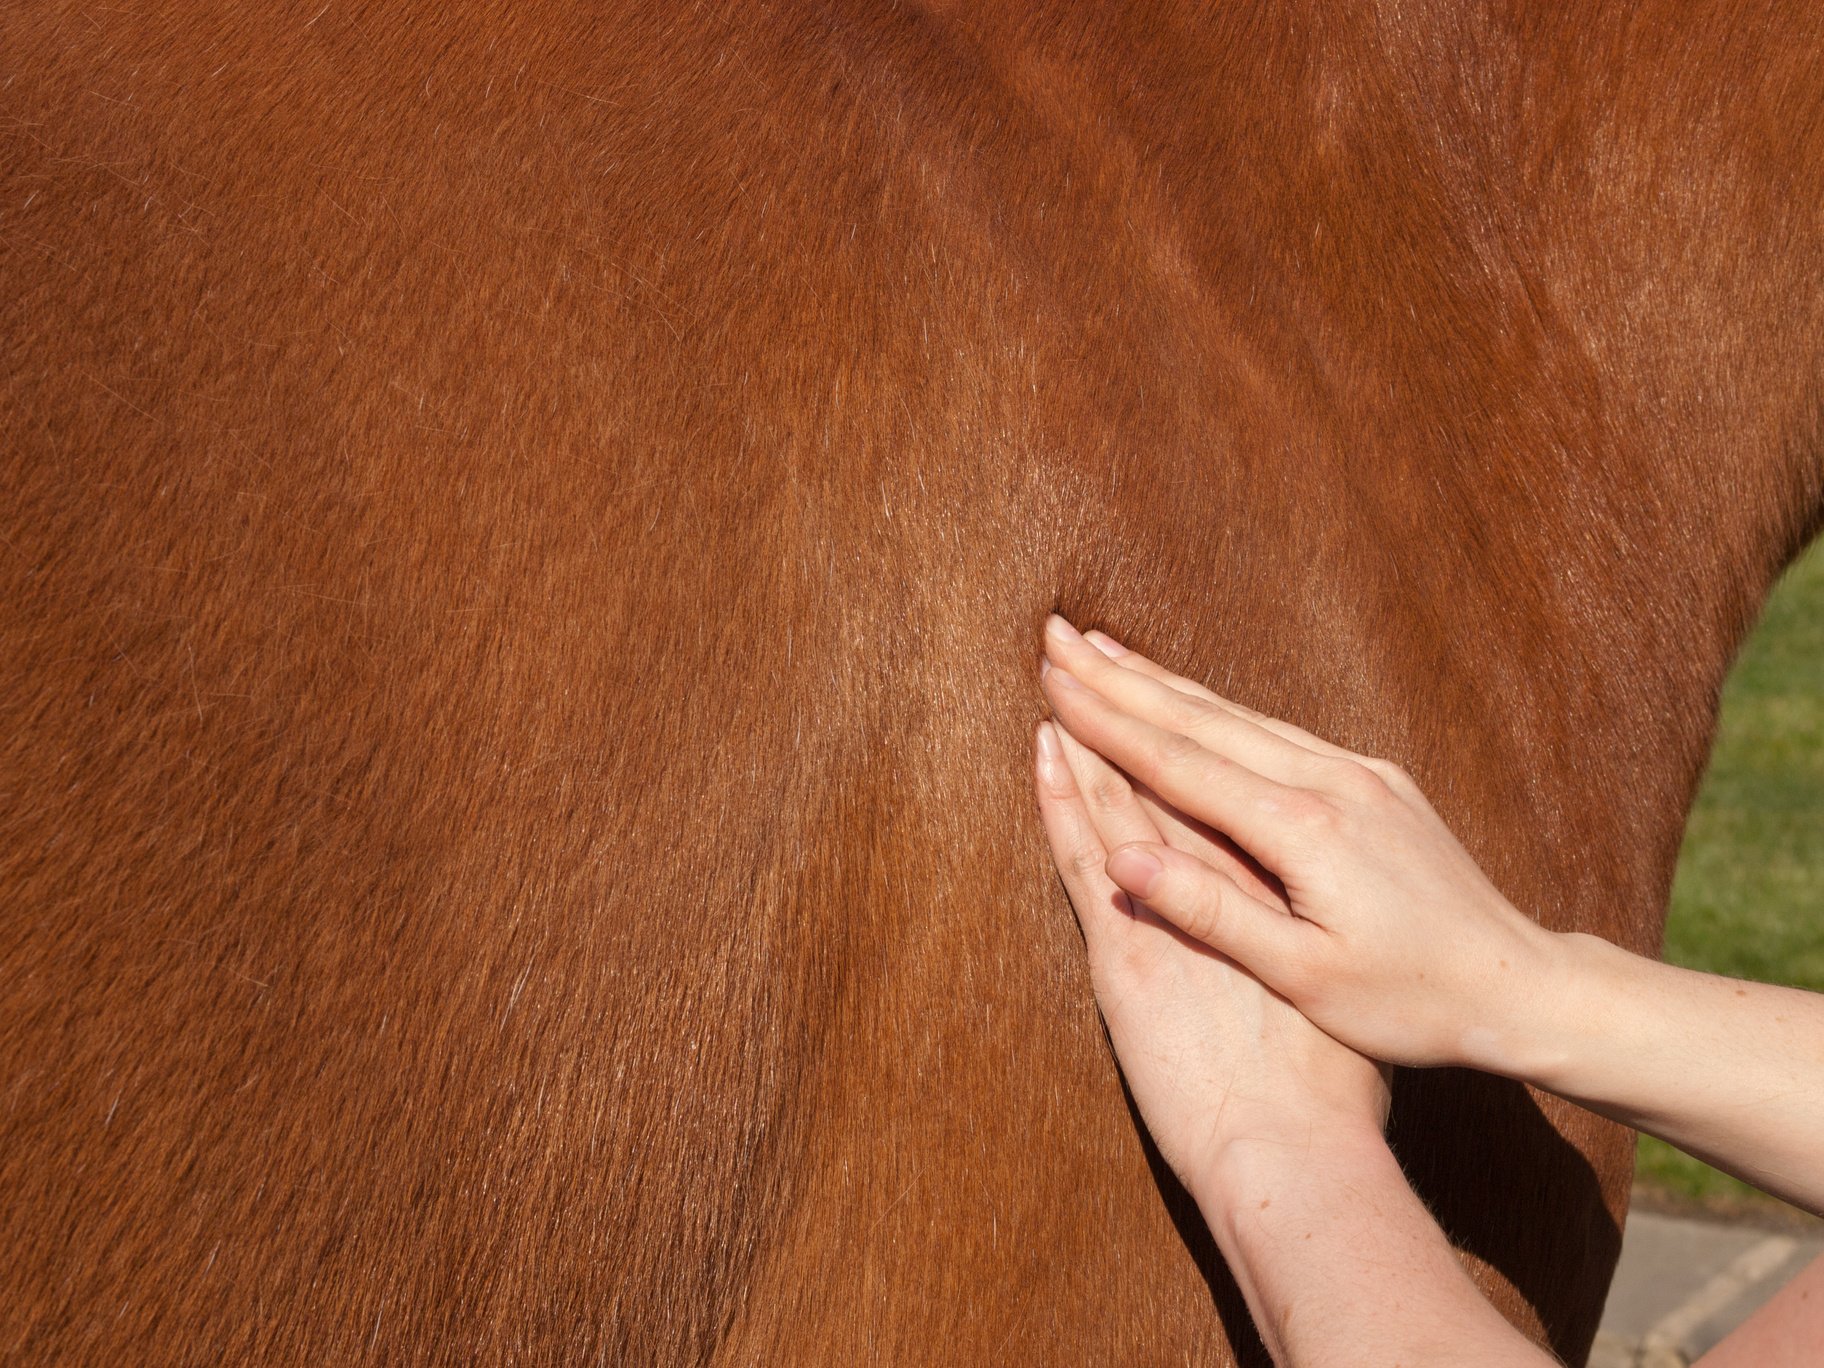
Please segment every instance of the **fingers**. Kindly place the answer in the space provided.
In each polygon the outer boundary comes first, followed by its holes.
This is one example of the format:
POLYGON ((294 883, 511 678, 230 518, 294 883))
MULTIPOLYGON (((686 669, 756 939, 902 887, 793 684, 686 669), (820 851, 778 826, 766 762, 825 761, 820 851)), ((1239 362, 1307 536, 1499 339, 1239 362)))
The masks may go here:
POLYGON ((1142 787, 1136 790, 1138 801, 1160 834, 1161 843, 1199 859, 1238 884, 1244 892, 1272 908, 1289 912, 1284 890, 1275 877, 1244 851, 1228 836, 1183 813, 1142 787))
MULTIPOLYGON (((1273 907, 1284 908, 1283 889, 1227 836, 1173 807, 1144 786, 1136 787, 1129 778, 1061 729, 1057 735, 1081 791, 1085 794, 1091 820, 1107 850, 1129 842, 1148 841, 1168 845, 1206 863, 1241 886, 1243 891, 1273 907)), ((1142 905, 1134 909, 1138 919, 1145 921, 1152 915, 1142 905)))
POLYGON ((1083 638, 1123 668, 1137 672, 1179 691, 1237 714, 1282 737, 1318 754, 1338 758, 1358 758, 1355 753, 1320 738, 1289 722, 1266 715, 1215 693, 1197 682, 1171 673, 1147 657, 1129 649, 1100 631, 1091 630, 1083 638))
POLYGON ((1195 696, 1147 673, 1118 664, 1080 635, 1063 619, 1055 615, 1047 623, 1046 652, 1050 665, 1065 669, 1118 708, 1172 732, 1192 737, 1203 745, 1279 782, 1295 784, 1314 780, 1321 760, 1312 750, 1273 731, 1213 695, 1195 696))
MULTIPOLYGON (((1364 771, 1407 801, 1429 807, 1411 776, 1394 761, 1355 752, 1323 739, 1291 723, 1261 713, 1216 694, 1196 682, 1176 675, 1097 630, 1081 638, 1113 662, 1194 698, 1234 714, 1332 763, 1301 773, 1295 782, 1346 796, 1359 793, 1364 771)), ((1289 776, 1262 769, 1272 777, 1284 780, 1289 776)), ((1106 688, 1099 689, 1106 696, 1113 697, 1106 688)), ((1185 733, 1197 737, 1195 729, 1185 733)), ((1247 760, 1237 753, 1234 758, 1247 760)))
POLYGON ((1095 831, 1105 851, 1129 842, 1159 842, 1164 838, 1126 776, 1063 729, 1055 729, 1066 763, 1071 771, 1095 831))
POLYGON ((1105 869, 1114 883, 1181 931, 1238 962, 1271 987, 1281 991, 1297 977, 1313 937, 1324 935, 1321 929, 1250 897, 1232 880, 1196 858, 1163 844, 1140 843, 1121 846, 1109 855, 1105 869))
POLYGON ((1061 745, 1060 732, 1051 722, 1040 723, 1035 738, 1035 787, 1040 817, 1053 857, 1088 942, 1098 944, 1118 922, 1132 916, 1126 895, 1105 873, 1107 850, 1096 830, 1061 745))
POLYGON ((1060 668, 1052 668, 1044 677, 1042 684, 1064 734, 1090 748, 1136 778, 1171 805, 1227 835, 1283 879, 1288 856, 1295 858, 1300 822, 1319 799, 1315 793, 1279 783, 1226 756, 1215 753, 1190 738, 1124 712, 1060 668))

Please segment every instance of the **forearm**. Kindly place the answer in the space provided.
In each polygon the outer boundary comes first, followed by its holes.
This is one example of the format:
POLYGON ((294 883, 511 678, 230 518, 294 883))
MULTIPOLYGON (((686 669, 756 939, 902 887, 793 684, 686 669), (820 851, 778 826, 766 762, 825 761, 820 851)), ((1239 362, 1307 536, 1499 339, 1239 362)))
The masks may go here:
POLYGON ((1817 1258, 1744 1323, 1698 1361, 1696 1368, 1799 1368, 1816 1363, 1818 1345, 1824 1342, 1824 1257, 1817 1258))
POLYGON ((1635 956, 1592 936, 1556 936, 1556 961, 1547 983, 1519 985, 1501 1028, 1471 1037, 1471 1065, 1529 1082, 1661 1138, 1798 1206, 1824 1209, 1824 996, 1688 971, 1635 956))
POLYGON ((1379 1134, 1329 1135, 1302 1143, 1274 1144, 1259 1140, 1230 1146, 1212 1170, 1195 1183, 1198 1204, 1239 1285, 1267 1347, 1278 1365, 1456 1365, 1467 1363, 1536 1367, 1553 1362, 1502 1319, 1471 1282, 1442 1233, 1413 1192, 1379 1134))

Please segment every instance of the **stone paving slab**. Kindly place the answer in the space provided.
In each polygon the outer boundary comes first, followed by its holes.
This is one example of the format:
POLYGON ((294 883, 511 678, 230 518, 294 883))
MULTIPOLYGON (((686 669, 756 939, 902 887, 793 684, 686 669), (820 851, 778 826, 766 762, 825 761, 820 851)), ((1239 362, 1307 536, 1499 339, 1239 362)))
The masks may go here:
POLYGON ((1783 1232, 1637 1212, 1630 1213, 1617 1269, 1590 1368, 1684 1368, 1743 1322, 1812 1259, 1824 1254, 1824 1232, 1814 1228, 1783 1232))

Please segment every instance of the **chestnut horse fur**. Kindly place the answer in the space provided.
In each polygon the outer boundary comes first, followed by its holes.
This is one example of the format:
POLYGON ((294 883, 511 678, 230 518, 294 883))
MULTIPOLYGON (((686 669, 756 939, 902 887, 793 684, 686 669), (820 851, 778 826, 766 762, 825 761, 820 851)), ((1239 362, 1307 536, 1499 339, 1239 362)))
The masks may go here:
MULTIPOLYGON (((1732 653, 1824 506, 1824 11, 1804 4, 888 4, 45 3, 0 16, 0 1358, 15 1364, 1223 1364, 1261 1354, 1218 1255, 1128 1108, 1029 795, 1041 621, 1055 608, 1237 698, 1407 766, 1508 895, 1543 922, 1656 952, 1675 855, 1732 653)), ((1450 1071, 1400 1076, 1390 1134, 1410 1177, 1503 1313, 1569 1362, 1588 1352, 1620 1240, 1632 1135, 1513 1083, 1450 1071)))

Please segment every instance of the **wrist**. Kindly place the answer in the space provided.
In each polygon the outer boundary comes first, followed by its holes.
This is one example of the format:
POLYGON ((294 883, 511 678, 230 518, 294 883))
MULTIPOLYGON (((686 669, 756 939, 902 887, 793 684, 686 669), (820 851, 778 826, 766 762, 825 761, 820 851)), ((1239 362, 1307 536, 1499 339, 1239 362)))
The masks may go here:
POLYGON ((1255 1135, 1226 1146, 1194 1189, 1202 1214, 1276 1363, 1546 1363, 1480 1294, 1436 1222, 1413 1191, 1379 1131, 1371 1125, 1346 1124, 1318 1129, 1292 1143, 1255 1135))
POLYGON ((1397 1166, 1381 1130, 1368 1119, 1345 1118, 1282 1134, 1252 1134, 1231 1139, 1215 1151, 1188 1179, 1187 1186, 1214 1232, 1238 1211, 1253 1210, 1290 1191, 1324 1187, 1351 1176, 1397 1166))
POLYGON ((1575 1077, 1580 1063, 1603 1038, 1609 1007, 1625 993, 1626 971, 1640 960, 1601 938, 1577 932, 1542 931, 1535 957, 1525 973, 1514 978, 1506 991, 1495 996, 1491 1010, 1464 1035, 1463 1065, 1559 1093, 1575 1077))

